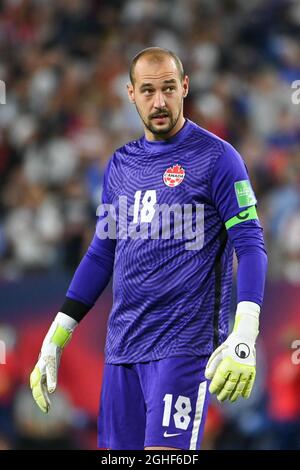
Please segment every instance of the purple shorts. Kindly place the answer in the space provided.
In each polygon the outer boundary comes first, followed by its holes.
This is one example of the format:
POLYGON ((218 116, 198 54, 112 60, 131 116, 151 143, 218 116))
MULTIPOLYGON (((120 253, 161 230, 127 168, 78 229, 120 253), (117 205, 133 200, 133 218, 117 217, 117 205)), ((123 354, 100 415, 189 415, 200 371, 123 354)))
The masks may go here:
POLYGON ((172 447, 182 449, 199 450, 208 406, 208 384, 203 373, 209 356, 200 357, 173 357, 144 363, 115 365, 106 364, 104 371, 98 427, 98 447, 116 450, 138 450, 153 446, 172 447))

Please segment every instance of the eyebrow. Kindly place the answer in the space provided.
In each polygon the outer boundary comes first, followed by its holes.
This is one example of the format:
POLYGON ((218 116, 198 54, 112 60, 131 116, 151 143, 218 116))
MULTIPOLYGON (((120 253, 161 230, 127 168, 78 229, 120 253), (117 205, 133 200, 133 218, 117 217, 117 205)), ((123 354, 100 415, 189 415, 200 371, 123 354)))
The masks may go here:
MULTIPOLYGON (((163 81, 163 84, 177 84, 176 79, 168 79, 163 81)), ((140 86, 140 90, 141 90, 147 87, 153 87, 153 84, 151 83, 145 83, 140 86)))

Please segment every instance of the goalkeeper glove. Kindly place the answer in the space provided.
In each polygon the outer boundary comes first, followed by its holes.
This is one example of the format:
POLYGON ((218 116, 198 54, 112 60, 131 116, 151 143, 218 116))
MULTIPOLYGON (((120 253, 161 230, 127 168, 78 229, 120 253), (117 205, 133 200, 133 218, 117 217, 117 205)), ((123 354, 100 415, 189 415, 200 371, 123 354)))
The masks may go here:
POLYGON ((258 333, 260 307, 256 303, 250 302, 239 302, 237 309, 233 331, 228 337, 225 342, 218 347, 209 358, 205 372, 206 379, 212 380, 209 389, 210 392, 216 394, 219 401, 229 400, 234 403, 240 395, 246 399, 250 396, 254 382, 256 373, 255 343, 258 333))
POLYGON ((58 370, 62 351, 71 338, 73 332, 78 323, 71 317, 61 312, 59 312, 51 325, 49 330, 44 339, 38 361, 30 376, 30 384, 32 391, 33 397, 39 407, 44 413, 48 413, 51 403, 48 395, 56 390, 58 370))

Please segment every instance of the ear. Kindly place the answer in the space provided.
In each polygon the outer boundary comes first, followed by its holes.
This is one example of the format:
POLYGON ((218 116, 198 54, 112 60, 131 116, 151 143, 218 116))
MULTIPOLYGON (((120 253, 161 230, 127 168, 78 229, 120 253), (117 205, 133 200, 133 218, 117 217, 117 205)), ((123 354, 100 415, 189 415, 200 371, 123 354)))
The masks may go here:
POLYGON ((183 80, 182 84, 183 90, 183 95, 184 99, 188 94, 189 88, 189 77, 186 75, 183 80))
POLYGON ((133 104, 135 103, 134 92, 134 88, 132 84, 130 83, 128 83, 127 86, 127 90, 129 101, 133 104))

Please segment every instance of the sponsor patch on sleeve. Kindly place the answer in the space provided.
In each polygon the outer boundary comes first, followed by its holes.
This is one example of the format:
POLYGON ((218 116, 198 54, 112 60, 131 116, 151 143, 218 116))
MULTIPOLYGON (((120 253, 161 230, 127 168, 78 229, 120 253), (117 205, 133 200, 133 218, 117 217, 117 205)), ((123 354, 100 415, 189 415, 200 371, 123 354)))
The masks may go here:
POLYGON ((256 199, 249 180, 241 180, 243 181, 238 181, 234 183, 235 191, 238 204, 240 208, 256 204, 256 199))

